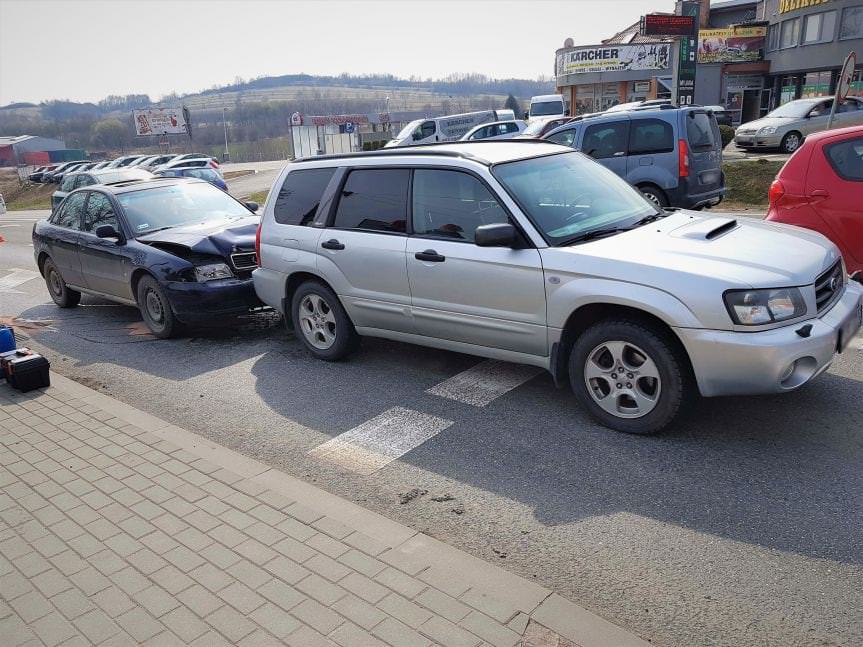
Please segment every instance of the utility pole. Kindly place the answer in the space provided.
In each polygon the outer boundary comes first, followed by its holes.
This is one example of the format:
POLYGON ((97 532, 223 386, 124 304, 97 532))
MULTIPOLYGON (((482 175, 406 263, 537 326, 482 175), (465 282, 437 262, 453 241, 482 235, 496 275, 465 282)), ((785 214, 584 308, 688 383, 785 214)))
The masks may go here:
POLYGON ((223 124, 225 144, 224 158, 223 162, 230 162, 230 157, 228 145, 228 138, 225 113, 227 111, 225 106, 222 107, 223 119, 223 124))

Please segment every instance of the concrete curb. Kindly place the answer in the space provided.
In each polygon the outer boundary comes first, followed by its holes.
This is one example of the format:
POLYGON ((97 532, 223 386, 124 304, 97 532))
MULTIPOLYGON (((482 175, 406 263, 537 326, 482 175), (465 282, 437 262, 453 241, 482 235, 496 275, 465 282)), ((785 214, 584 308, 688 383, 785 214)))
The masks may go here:
POLYGON ((501 615, 509 617, 522 613, 580 647, 647 647, 650 643, 543 587, 410 528, 334 495, 258 461, 247 457, 60 375, 52 371, 52 385, 127 422, 170 442, 196 456, 303 504, 317 513, 328 516, 375 539, 388 548, 379 558, 408 572, 420 574, 422 578, 444 591, 463 592, 471 589, 479 595, 490 597, 489 603, 500 609, 501 615))

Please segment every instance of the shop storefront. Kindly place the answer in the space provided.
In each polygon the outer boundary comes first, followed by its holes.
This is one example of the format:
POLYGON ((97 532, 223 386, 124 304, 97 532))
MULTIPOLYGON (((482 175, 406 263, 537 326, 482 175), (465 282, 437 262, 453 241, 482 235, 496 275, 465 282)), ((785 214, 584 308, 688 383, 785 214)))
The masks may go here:
MULTIPOLYGON (((852 50, 858 52, 858 61, 863 61, 863 0, 765 0, 765 17, 769 22, 767 53, 770 69, 767 85, 772 91, 771 105, 775 107, 796 99, 828 95, 835 91, 839 71, 846 55, 852 50)), ((863 97, 863 64, 852 82, 850 94, 863 97)))

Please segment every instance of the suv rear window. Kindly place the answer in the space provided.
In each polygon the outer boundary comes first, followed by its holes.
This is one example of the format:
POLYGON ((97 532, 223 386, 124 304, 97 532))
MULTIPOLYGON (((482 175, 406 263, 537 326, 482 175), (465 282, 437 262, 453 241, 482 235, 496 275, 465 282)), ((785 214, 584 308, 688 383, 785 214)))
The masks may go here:
POLYGON ((317 169, 296 170, 288 173, 276 199, 274 210, 274 216, 277 223, 290 225, 310 225, 313 221, 323 193, 334 173, 336 168, 321 168, 317 169))
POLYGON ((714 146, 713 121, 707 113, 703 112, 693 112, 688 115, 686 119, 687 135, 689 147, 696 151, 711 150, 714 146))
POLYGON ((825 146, 825 151, 830 164, 839 176, 846 180, 853 181, 863 181, 863 137, 861 137, 825 146))
POLYGON ((334 222, 335 227, 346 229, 357 229, 401 233, 406 233, 407 200, 410 171, 406 169, 380 169, 378 170, 355 170, 350 173, 342 191, 334 222))

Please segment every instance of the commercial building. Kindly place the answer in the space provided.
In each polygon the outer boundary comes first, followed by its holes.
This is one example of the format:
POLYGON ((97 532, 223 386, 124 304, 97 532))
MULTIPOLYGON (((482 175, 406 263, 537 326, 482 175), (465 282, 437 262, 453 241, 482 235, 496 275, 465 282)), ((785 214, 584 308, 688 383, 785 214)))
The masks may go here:
POLYGON ((25 155, 32 153, 61 150, 67 148, 62 140, 29 135, 21 135, 19 136, 6 136, 0 137, 0 165, 7 166, 26 163, 25 155))

